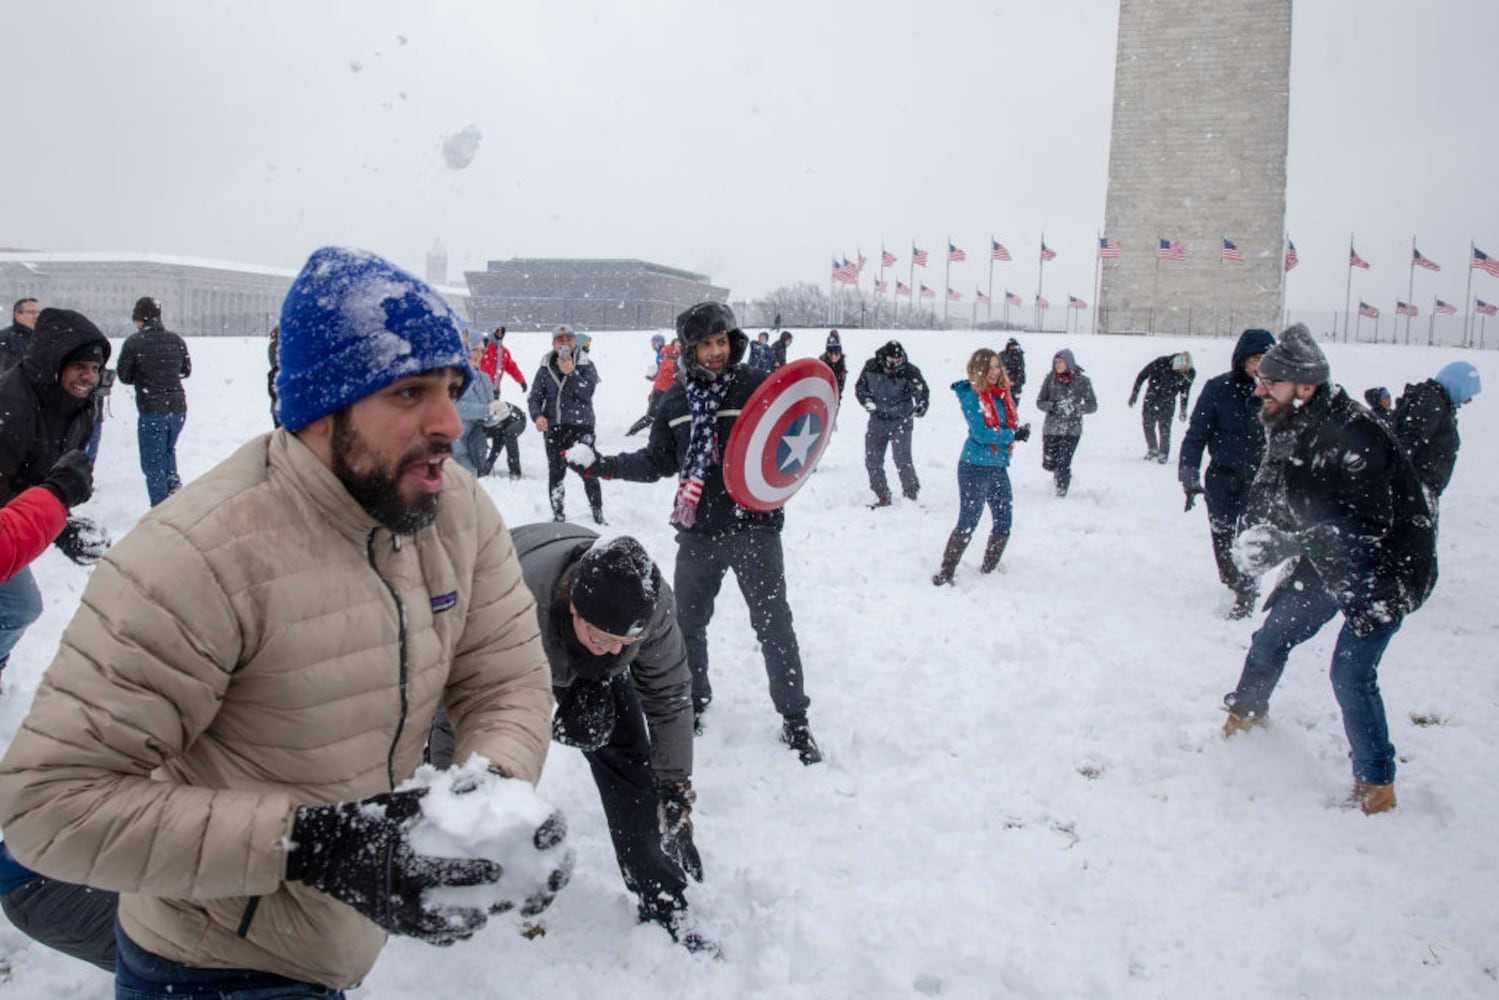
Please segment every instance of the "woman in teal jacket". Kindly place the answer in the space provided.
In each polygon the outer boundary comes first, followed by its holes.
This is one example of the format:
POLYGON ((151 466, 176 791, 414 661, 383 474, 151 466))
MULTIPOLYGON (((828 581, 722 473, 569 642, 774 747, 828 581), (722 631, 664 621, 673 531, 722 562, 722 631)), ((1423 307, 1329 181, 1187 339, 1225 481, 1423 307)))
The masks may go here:
POLYGON ((1019 427, 1007 373, 999 354, 987 348, 976 350, 967 364, 967 380, 952 384, 967 424, 967 435, 958 466, 960 505, 958 521, 947 542, 938 573, 933 578, 934 585, 950 584, 957 566, 987 505, 994 521, 984 554, 980 572, 991 573, 998 565, 1011 531, 1013 497, 1008 471, 1013 441, 1029 439, 1029 424, 1019 427))

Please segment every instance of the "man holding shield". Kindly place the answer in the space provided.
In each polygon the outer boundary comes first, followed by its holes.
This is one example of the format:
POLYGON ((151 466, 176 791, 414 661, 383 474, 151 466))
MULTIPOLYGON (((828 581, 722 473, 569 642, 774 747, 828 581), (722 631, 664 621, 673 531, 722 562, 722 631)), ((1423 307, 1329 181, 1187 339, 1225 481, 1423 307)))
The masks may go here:
POLYGON ((724 576, 732 570, 748 606, 752 625, 762 648, 772 701, 783 718, 781 738, 807 766, 823 759, 808 725, 802 666, 787 595, 781 535, 784 519, 782 509, 754 510, 737 503, 725 485, 723 457, 731 430, 754 391, 768 377, 741 364, 749 342, 727 305, 704 301, 679 314, 676 321, 680 372, 677 382, 660 400, 646 448, 613 456, 596 456, 589 447, 570 449, 566 460, 598 477, 650 482, 675 473, 679 482, 671 520, 679 535, 673 587, 693 681, 693 707, 697 727, 713 696, 708 673, 707 629, 724 576))

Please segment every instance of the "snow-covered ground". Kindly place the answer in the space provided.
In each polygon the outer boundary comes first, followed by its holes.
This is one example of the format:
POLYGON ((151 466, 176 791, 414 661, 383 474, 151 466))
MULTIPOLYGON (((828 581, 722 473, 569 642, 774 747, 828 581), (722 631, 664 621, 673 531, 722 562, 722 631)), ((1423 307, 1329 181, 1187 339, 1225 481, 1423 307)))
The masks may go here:
MULTIPOLYGON (((1223 741, 1221 696, 1234 685, 1255 620, 1225 621, 1228 592, 1217 583, 1202 506, 1185 514, 1172 466, 1145 463, 1137 410, 1125 407, 1134 374, 1156 355, 1189 348, 1203 380, 1228 368, 1231 340, 1022 335, 1030 376, 1021 411, 1040 430, 1033 397, 1053 351, 1068 345, 1094 381, 1102 409, 1086 420, 1071 496, 1058 500, 1040 466, 1040 436, 1015 449, 1015 531, 1000 574, 979 576, 973 547, 951 589, 929 583, 956 512, 955 464, 965 432, 950 385, 974 347, 1003 345, 1004 335, 843 331, 851 376, 880 343, 897 335, 933 386, 933 406, 915 433, 922 499, 872 512, 862 457, 863 411, 850 405, 813 481, 789 504, 785 536, 789 581, 817 734, 828 760, 808 769, 776 741, 778 725, 742 599, 726 585, 711 632, 716 700, 696 749, 697 833, 708 880, 688 893, 705 930, 723 941, 724 961, 691 956, 654 927, 640 927, 616 869, 593 784, 578 752, 555 745, 539 790, 568 814, 580 864, 535 941, 499 920, 474 940, 445 950, 394 940, 357 996, 740 997, 1442 997, 1499 996, 1499 872, 1493 862, 1499 799, 1485 768, 1499 757, 1499 638, 1491 603, 1499 552, 1499 474, 1491 464, 1499 416, 1499 368, 1484 354, 1440 348, 1326 344, 1335 380, 1354 391, 1424 379, 1458 356, 1473 360, 1493 387, 1462 412, 1463 450, 1442 509, 1439 586, 1393 641, 1380 674, 1400 764, 1397 810, 1372 819, 1340 807, 1351 783, 1340 716, 1326 677, 1334 625, 1295 652, 1273 704, 1270 729, 1223 741)), ((185 477, 199 475, 267 426, 263 340, 196 340, 181 461, 185 477)), ((54 550, 35 565, 48 607, 14 654, 0 701, 0 742, 15 730, 87 577, 54 550)), ((122 535, 146 509, 129 389, 117 389, 88 513, 122 535)), ((597 400, 602 451, 641 445, 622 431, 645 407, 647 332, 596 334, 592 353, 605 378, 597 400)), ((111 997, 108 976, 28 942, 0 919, 0 958, 12 967, 5 997, 111 997)), ((667 568, 673 559, 669 484, 604 484, 609 532, 635 534, 667 568)), ((524 480, 485 482, 511 525, 548 516, 539 434, 523 436, 524 480)), ((544 334, 513 334, 508 341, 529 380, 545 347, 544 334)), ((799 331, 792 355, 818 354, 825 331, 799 331)), ((587 518, 581 488, 569 480, 568 512, 587 518)))

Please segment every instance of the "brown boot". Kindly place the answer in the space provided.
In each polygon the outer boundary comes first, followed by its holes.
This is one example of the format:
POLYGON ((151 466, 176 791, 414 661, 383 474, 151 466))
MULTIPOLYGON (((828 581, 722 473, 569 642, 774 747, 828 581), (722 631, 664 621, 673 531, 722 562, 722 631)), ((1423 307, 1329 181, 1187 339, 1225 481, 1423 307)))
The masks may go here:
POLYGON ((965 532, 953 531, 950 535, 945 547, 939 572, 932 577, 933 584, 939 586, 951 583, 955 570, 965 551, 971 538, 971 533, 965 532))
POLYGON ((1230 710, 1223 727, 1224 738, 1228 738, 1242 732, 1246 732, 1252 729, 1265 726, 1268 720, 1264 714, 1241 716, 1230 710))
POLYGON ((992 531, 988 538, 981 566, 981 572, 986 574, 996 570, 1008 541, 1008 535, 992 531))
POLYGON ((1393 783, 1382 785, 1367 783, 1360 779, 1355 779, 1354 787, 1349 799, 1350 805, 1357 805, 1365 815, 1373 815, 1391 810, 1397 806, 1393 783))

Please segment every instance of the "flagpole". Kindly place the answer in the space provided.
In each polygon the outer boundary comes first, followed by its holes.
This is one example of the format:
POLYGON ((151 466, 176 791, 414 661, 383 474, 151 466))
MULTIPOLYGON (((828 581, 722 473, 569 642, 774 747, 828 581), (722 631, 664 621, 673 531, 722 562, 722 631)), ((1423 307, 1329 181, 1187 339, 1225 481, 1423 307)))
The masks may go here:
MULTIPOLYGON (((1282 286, 1283 308, 1283 320, 1280 328, 1284 330, 1289 326, 1288 317, 1288 272, 1284 267, 1286 251, 1290 241, 1288 235, 1283 233, 1285 244, 1282 249, 1282 286)), ((1334 316, 1334 330, 1336 321, 1334 316)))
MULTIPOLYGON (((1347 273, 1347 282, 1345 290, 1345 310, 1343 332, 1343 342, 1347 344, 1349 335, 1348 324, 1351 299, 1351 278, 1353 267, 1352 258, 1353 260, 1354 234, 1350 232, 1350 252, 1348 256, 1347 273)), ((1355 331, 1355 338, 1358 332, 1355 331)))
POLYGON ((986 321, 992 322, 992 305, 994 253, 993 247, 995 242, 991 234, 991 251, 989 257, 988 282, 988 288, 987 295, 989 300, 986 304, 986 321))
POLYGON ((1480 317, 1480 328, 1479 349, 1483 350, 1485 346, 1486 315, 1480 317))
POLYGON ((1096 336, 1098 332, 1097 318, 1099 309, 1101 290, 1101 247, 1103 238, 1100 231, 1095 246, 1095 274, 1093 306, 1094 304, 1094 312, 1090 320, 1091 333, 1096 336))
POLYGON ((1470 325, 1472 301, 1471 287, 1472 283, 1472 275, 1473 251, 1475 247, 1474 241, 1470 239, 1469 267, 1467 271, 1467 289, 1465 295, 1465 305, 1463 325, 1463 334, 1459 345, 1465 348, 1470 347, 1472 342, 1470 325))
POLYGON ((1160 245, 1160 237, 1157 241, 1157 253, 1155 259, 1152 288, 1152 293, 1149 317, 1149 329, 1145 332, 1149 335, 1154 335, 1154 316, 1157 298, 1159 269, 1161 256, 1160 245))
POLYGON ((914 277, 915 259, 915 252, 916 248, 913 239, 912 248, 911 263, 909 269, 908 294, 911 298, 911 306, 909 310, 908 322, 914 319, 914 315, 916 302, 916 297, 914 277))
MULTIPOLYGON (((1406 301, 1408 305, 1412 301, 1413 293, 1413 281, 1415 264, 1416 242, 1416 238, 1413 234, 1409 271, 1408 292, 1406 301)), ((1411 317, 1407 314, 1407 318, 1405 337, 1405 343, 1409 346, 1410 338, 1410 323, 1411 317)), ((1394 335, 1392 330, 1392 344, 1394 341, 1394 335)))
POLYGON ((1436 301, 1435 295, 1433 299, 1432 311, 1429 317, 1428 340, 1428 346, 1433 346, 1434 342, 1434 329, 1436 301))
POLYGON ((947 238, 947 246, 944 256, 945 260, 944 281, 944 289, 943 300, 944 304, 943 315, 943 322, 945 328, 948 315, 948 297, 947 292, 950 286, 951 249, 953 245, 949 234, 947 238))
POLYGON ((1226 237, 1220 236, 1220 257, 1217 278, 1217 285, 1215 297, 1214 324, 1214 330, 1212 334, 1215 337, 1219 335, 1218 330, 1222 328, 1222 290, 1225 244, 1226 237))
MULTIPOLYGON (((1043 294, 1044 266, 1045 260, 1043 251, 1038 249, 1038 283, 1034 308, 1037 333, 1042 330, 1042 312, 1039 302, 1043 294)), ((1044 230, 1041 235, 1041 248, 1045 248, 1044 230)))

